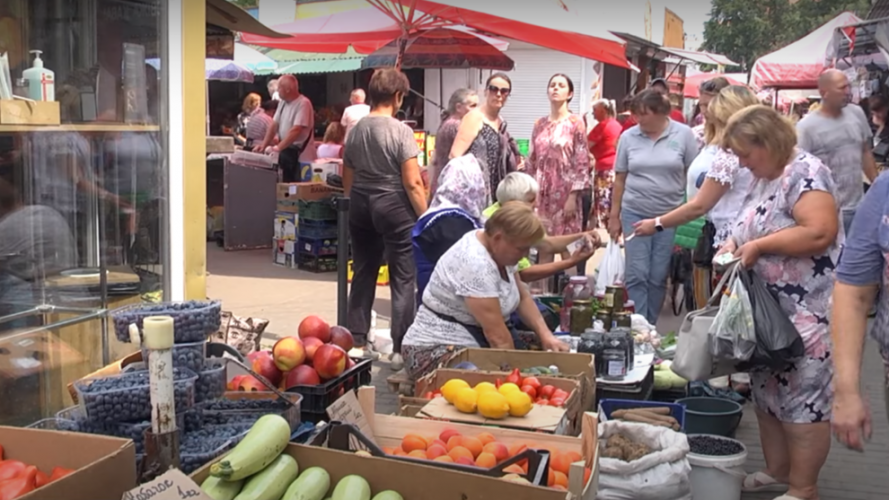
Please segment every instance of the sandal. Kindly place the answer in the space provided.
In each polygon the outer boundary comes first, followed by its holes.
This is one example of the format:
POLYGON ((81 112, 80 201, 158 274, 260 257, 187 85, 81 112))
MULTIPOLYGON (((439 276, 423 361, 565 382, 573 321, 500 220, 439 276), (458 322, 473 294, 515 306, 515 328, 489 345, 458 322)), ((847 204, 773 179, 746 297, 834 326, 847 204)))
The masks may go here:
MULTIPOLYGON (((746 476, 742 484, 742 491, 747 492, 766 492, 771 491, 782 492, 786 492, 790 485, 778 481, 764 472, 758 471, 746 476)), ((787 497, 785 494, 781 500, 794 500, 793 497, 787 497)))
POLYGON ((794 496, 789 495, 782 495, 772 500, 804 500, 794 496))

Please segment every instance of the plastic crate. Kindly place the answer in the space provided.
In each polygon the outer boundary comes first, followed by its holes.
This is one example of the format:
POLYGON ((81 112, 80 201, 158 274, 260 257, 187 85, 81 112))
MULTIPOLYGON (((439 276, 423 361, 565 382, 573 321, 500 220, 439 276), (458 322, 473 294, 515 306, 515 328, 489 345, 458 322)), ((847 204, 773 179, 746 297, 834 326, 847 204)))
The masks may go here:
POLYGON ((337 269, 337 258, 334 256, 326 256, 322 257, 300 254, 298 257, 298 269, 304 270, 316 273, 335 272, 337 269))
POLYGON ((242 423, 253 423, 263 415, 272 413, 282 415, 289 423, 292 431, 296 430, 302 422, 301 415, 301 403, 303 396, 297 393, 284 393, 289 398, 289 402, 281 401, 277 394, 272 392, 253 392, 249 393, 234 391, 225 393, 221 398, 198 405, 195 410, 199 421, 196 425, 213 425, 237 422, 242 423), (241 409, 245 401, 251 408, 241 409))
POLYGON ((197 403, 221 397, 226 392, 226 361, 223 359, 211 359, 206 361, 205 369, 198 373, 198 379, 195 383, 195 402, 197 403))
MULTIPOLYGON (((378 275, 377 282, 377 286, 389 286, 389 274, 388 265, 383 264, 380 268, 378 275)), ((348 260, 347 278, 349 283, 352 282, 354 273, 353 268, 353 260, 348 260)))
POLYGON ((331 256, 337 254, 338 247, 338 243, 337 239, 317 239, 302 237, 297 241, 297 249, 299 253, 315 256, 331 256))
POLYGON ((326 409, 347 391, 355 391, 359 386, 371 385, 371 375, 372 359, 359 360, 354 358, 355 365, 336 378, 329 380, 318 385, 300 385, 288 388, 285 392, 292 392, 302 395, 301 411, 302 421, 316 423, 321 420, 327 420, 326 409))
POLYGON ((663 407, 669 407, 671 410, 670 416, 676 419, 680 426, 680 430, 684 430, 685 416, 685 406, 680 404, 660 402, 631 400, 615 399, 603 399, 599 401, 599 412, 600 418, 604 421, 610 420, 613 412, 618 410, 642 408, 663 407))
POLYGON ((300 213, 297 228, 297 238, 330 239, 337 238, 338 234, 337 221, 319 221, 308 219, 304 219, 300 213))
POLYGON ((71 426, 73 431, 77 432, 93 434, 105 434, 107 430, 105 422, 98 422, 87 418, 78 404, 64 409, 56 413, 56 419, 61 422, 66 422, 71 426))
POLYGON ((141 333, 144 318, 152 316, 171 316, 174 320, 174 341, 178 344, 205 341, 209 335, 218 331, 221 324, 221 301, 187 301, 183 302, 170 302, 154 304, 139 304, 122 307, 111 312, 116 338, 125 344, 130 342, 129 328, 130 324, 136 324, 141 333))
MULTIPOLYGON (((145 431, 151 428, 151 420, 145 420, 137 422, 111 422, 105 423, 105 430, 102 434, 120 438, 131 439, 134 443, 136 453, 144 453, 144 435, 145 431)), ((184 411, 176 414, 177 426, 178 429, 184 429, 185 424, 184 411)))
POLYGON ((82 432, 78 428, 75 422, 57 418, 46 418, 37 421, 25 427, 28 428, 59 431, 78 432, 82 432))
MULTIPOLYGON (((185 368, 197 373, 201 372, 205 366, 207 340, 197 342, 174 344, 172 350, 173 366, 179 368, 185 368)), ((141 350, 143 362, 148 366, 151 350, 143 347, 141 350)))
POLYGON ((299 217, 310 220, 321 221, 337 221, 337 211, 334 198, 327 199, 311 201, 307 200, 298 200, 297 204, 299 217))
MULTIPOLYGON (((74 383, 81 411, 87 418, 97 422, 139 421, 151 418, 149 375, 147 371, 137 371, 113 376, 79 380, 74 383), (93 390, 92 386, 103 381, 128 379, 129 385, 117 388, 93 390)), ((197 376, 193 371, 182 368, 174 368, 174 395, 177 413, 194 407, 194 393, 197 376)))

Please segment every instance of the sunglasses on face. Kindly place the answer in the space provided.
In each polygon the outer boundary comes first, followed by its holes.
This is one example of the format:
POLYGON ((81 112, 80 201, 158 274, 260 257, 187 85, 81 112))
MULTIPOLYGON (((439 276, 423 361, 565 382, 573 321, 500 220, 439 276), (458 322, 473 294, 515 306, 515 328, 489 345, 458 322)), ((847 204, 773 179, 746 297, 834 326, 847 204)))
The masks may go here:
POLYGON ((489 85, 487 88, 489 92, 502 95, 505 97, 509 95, 511 90, 510 88, 504 88, 498 87, 495 85, 489 85))

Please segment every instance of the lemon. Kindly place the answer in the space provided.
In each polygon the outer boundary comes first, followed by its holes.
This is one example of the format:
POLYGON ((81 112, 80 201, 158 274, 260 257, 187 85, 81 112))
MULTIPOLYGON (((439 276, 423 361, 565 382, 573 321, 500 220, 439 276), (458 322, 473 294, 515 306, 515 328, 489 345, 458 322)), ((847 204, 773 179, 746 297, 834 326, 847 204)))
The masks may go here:
POLYGON ((533 402, 530 396, 523 392, 513 392, 505 396, 509 407, 509 415, 516 417, 522 417, 528 414, 531 410, 533 406, 533 402))
POLYGON ((458 411, 465 413, 476 413, 477 409, 478 393, 473 389, 467 387, 458 390, 454 400, 454 404, 458 411))
POLYGON ((499 389, 499 394, 506 395, 510 393, 517 392, 521 392, 521 390, 516 384, 512 383, 503 383, 499 389))
POLYGON ((484 417, 492 419, 500 419, 504 418, 509 414, 510 408, 506 396, 496 392, 484 392, 478 396, 478 412, 484 417))
POLYGON ((491 391, 496 392, 497 390, 496 386, 489 382, 480 382, 473 388, 479 393, 491 391))
POLYGON ((448 403, 454 404, 454 400, 459 390, 470 387, 468 383, 461 379, 450 379, 441 388, 441 393, 448 403))

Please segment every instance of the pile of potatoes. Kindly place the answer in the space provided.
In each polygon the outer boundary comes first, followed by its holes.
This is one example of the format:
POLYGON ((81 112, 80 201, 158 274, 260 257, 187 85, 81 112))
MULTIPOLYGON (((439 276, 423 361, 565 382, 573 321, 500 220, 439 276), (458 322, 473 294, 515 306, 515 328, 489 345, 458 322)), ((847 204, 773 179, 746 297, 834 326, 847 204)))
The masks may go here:
POLYGON ((620 433, 610 436, 606 442, 606 446, 603 455, 606 458, 611 458, 629 462, 636 460, 649 454, 654 450, 644 444, 634 442, 620 433))

